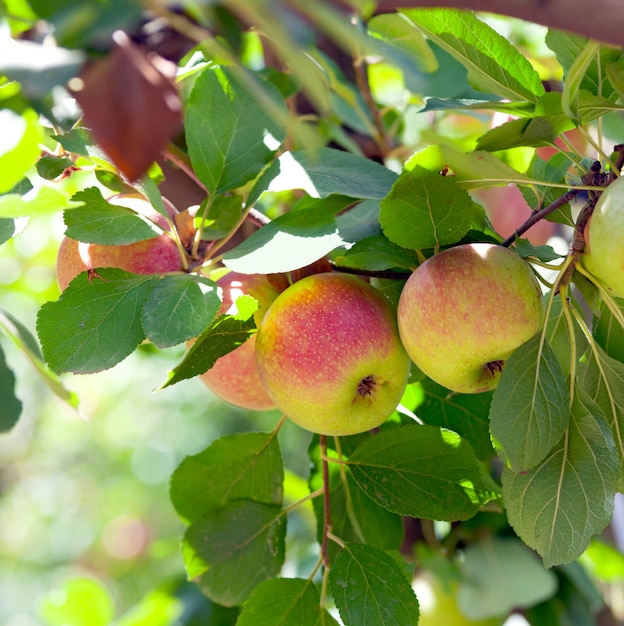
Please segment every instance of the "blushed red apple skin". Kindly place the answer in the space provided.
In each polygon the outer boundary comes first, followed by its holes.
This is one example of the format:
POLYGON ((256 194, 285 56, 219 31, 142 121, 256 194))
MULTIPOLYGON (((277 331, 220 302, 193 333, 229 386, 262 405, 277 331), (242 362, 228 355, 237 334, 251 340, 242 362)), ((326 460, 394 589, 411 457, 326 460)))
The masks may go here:
MULTIPOLYGON (((71 280, 83 272, 91 269, 113 267, 137 274, 159 274, 183 270, 180 253, 173 239, 164 232, 157 237, 126 245, 108 245, 83 243, 65 236, 61 242, 57 256, 57 281, 61 290, 65 290, 71 280)), ((160 214, 145 200, 132 195, 121 194, 108 199, 110 203, 130 208, 150 219, 166 231, 169 227, 166 218, 160 214)), ((168 206, 170 213, 176 210, 168 206)))
POLYGON ((409 359, 399 339, 394 309, 378 290, 356 277, 334 273, 320 273, 298 280, 275 300, 264 317, 257 334, 256 355, 261 380, 277 407, 293 421, 308 430, 325 435, 348 435, 366 431, 379 426, 390 416, 400 401, 406 385, 410 366, 409 359))
POLYGON ((398 325, 401 338, 410 357, 423 373, 442 386, 459 393, 477 393, 493 389, 497 386, 504 363, 519 346, 533 337, 542 326, 541 289, 529 265, 516 253, 502 246, 483 243, 456 246, 436 254, 417 268, 405 284, 398 304, 398 325))
MULTIPOLYGON (((256 335, 252 335, 246 342, 229 353, 219 358, 212 368, 199 377, 213 393, 230 404, 243 408, 255 410, 268 410, 274 408, 274 403, 267 393, 259 377, 255 354, 256 335)), ((222 290, 222 303, 219 313, 235 312, 235 300, 241 295, 249 294, 258 300, 259 307, 255 314, 256 326, 260 323, 270 304, 288 284, 284 276, 282 282, 279 277, 274 277, 273 281, 265 275, 255 274, 247 275, 230 272, 216 282, 222 290)))

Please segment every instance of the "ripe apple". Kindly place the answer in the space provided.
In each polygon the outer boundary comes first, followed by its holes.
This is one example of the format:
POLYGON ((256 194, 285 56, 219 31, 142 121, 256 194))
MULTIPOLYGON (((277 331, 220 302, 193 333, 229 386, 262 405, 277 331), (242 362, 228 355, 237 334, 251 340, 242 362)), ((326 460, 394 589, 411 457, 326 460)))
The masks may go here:
MULTIPOLYGON (((259 377, 255 355, 256 335, 252 335, 247 341, 231 352, 219 358, 212 368, 199 377, 213 393, 230 404, 243 408, 259 410, 266 410, 274 408, 274 403, 268 395, 259 377)), ((288 284, 286 278, 278 275, 269 277, 265 275, 255 274, 245 275, 234 272, 230 272, 216 282, 222 290, 222 303, 219 313, 236 313, 236 299, 242 295, 251 295, 258 301, 259 307, 254 315, 256 324, 258 326, 270 304, 288 284)))
POLYGON ((585 252, 582 258, 582 262, 585 268, 605 286, 615 296, 624 297, 624 240, 624 178, 620 177, 610 184, 601 195, 596 205, 585 230, 585 252))
MULTIPOLYGON (((82 272, 90 269, 106 267, 114 267, 138 274, 155 274, 182 270, 182 263, 179 251, 172 238, 166 232, 158 237, 126 245, 108 245, 83 243, 68 237, 63 238, 57 256, 57 279, 60 289, 64 290, 74 277, 82 272)), ((166 219, 154 209, 148 201, 133 195, 120 194, 109 199, 110 203, 128 207, 152 220, 166 231, 169 227, 166 219)))
POLYGON ((517 348, 536 334, 542 324, 541 293, 540 287, 529 265, 516 253, 504 247, 485 243, 460 245, 440 252, 423 263, 410 276, 401 294, 398 307, 398 323, 400 335, 407 352, 423 373, 442 386, 459 393, 477 393, 496 388, 505 362, 517 348))
POLYGON ((384 296, 372 286, 357 277, 330 272, 308 276, 296 282, 277 297, 262 320, 257 334, 256 353, 260 377, 276 406, 293 421, 308 430, 325 435, 350 435, 377 427, 389 417, 399 403, 405 388, 411 363, 399 339, 394 310, 384 296))

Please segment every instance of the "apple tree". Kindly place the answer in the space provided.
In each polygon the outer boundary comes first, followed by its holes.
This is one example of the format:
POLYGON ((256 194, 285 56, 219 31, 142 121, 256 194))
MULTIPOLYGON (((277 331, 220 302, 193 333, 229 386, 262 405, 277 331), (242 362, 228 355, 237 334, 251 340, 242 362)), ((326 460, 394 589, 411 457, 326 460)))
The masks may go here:
MULTIPOLYGON (((2 5, 0 243, 27 236, 29 224, 62 214, 66 232, 58 244, 58 296, 42 304, 34 329, 22 324, 19 311, 0 309, 0 347, 21 350, 53 393, 76 408, 70 374, 94 375, 114 367, 142 346, 183 349, 153 385, 162 393, 174 393, 178 382, 197 377, 226 402, 271 414, 273 428, 226 435, 180 463, 170 479, 170 500, 184 525, 179 561, 212 607, 228 607, 219 624, 383 624, 502 623, 514 612, 533 625, 616 623, 599 592, 618 584, 596 573, 599 561, 621 559, 613 538, 615 501, 624 484, 624 183, 624 54, 608 16, 564 16, 509 2, 508 13, 530 23, 480 13, 480 3, 240 1, 205 2, 8 0, 2 5), (288 419, 310 431, 304 492, 289 489, 279 433, 288 419)), ((8 433, 21 417, 14 374, 0 351, 1 429, 8 433)))

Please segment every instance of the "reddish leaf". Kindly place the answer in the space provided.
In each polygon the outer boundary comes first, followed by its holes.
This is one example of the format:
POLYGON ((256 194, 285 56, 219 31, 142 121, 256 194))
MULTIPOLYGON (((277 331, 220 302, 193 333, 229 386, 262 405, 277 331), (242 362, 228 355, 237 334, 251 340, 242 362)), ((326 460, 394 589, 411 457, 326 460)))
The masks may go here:
POLYGON ((142 176, 157 158, 164 147, 181 126, 183 109, 174 84, 175 66, 154 54, 147 55, 142 49, 132 44, 124 33, 117 31, 113 37, 115 46, 107 57, 89 67, 84 75, 82 88, 73 93, 84 112, 84 123, 91 131, 95 139, 122 173, 132 182, 142 176))

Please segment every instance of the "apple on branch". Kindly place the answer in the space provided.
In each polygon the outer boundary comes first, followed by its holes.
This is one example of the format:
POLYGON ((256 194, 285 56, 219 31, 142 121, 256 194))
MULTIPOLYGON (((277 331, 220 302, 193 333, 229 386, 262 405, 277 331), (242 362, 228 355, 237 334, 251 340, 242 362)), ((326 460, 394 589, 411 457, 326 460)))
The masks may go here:
MULTIPOLYGON (((256 335, 254 334, 244 343, 218 359, 211 369, 200 376, 205 385, 216 395, 227 402, 238 407, 256 410, 266 410, 274 408, 274 402, 268 395, 259 377, 255 354, 256 335)), ((236 299, 243 295, 252 295, 258 302, 259 307, 254 316, 257 327, 271 303, 288 285, 287 279, 281 275, 242 274, 235 272, 230 272, 216 282, 222 291, 222 303, 219 313, 236 313, 236 299)))
POLYGON ((351 435, 377 427, 390 416, 400 401, 406 385, 411 364, 398 336, 395 311, 385 297, 371 285, 356 277, 334 273, 320 273, 300 279, 278 296, 267 312, 259 327, 256 344, 256 356, 261 380, 277 407, 294 422, 313 432, 326 435, 351 435))
POLYGON ((582 265, 596 278, 615 296, 624 297, 624 247, 622 243, 624 239, 624 177, 619 177, 608 186, 598 200, 584 232, 585 242, 585 252, 582 257, 582 265))
POLYGON ((401 294, 398 307, 398 323, 400 335, 408 354, 425 375, 450 390, 462 393, 476 393, 494 389, 497 385, 505 362, 518 347, 533 337, 542 325, 541 291, 532 269, 519 255, 505 247, 483 243, 460 245, 443 251, 428 259, 412 273, 401 294))
MULTIPOLYGON (((173 239, 165 232, 157 237, 125 245, 111 245, 84 243, 68 237, 63 238, 57 256, 57 279, 60 289, 64 290, 72 280, 82 272, 98 268, 113 267, 137 274, 158 274, 183 270, 180 252, 173 239)), ((111 198, 107 202, 129 208, 153 221, 165 231, 169 229, 166 218, 155 210, 147 200, 134 194, 120 194, 111 198)), ((168 206, 168 210, 175 212, 173 206, 168 206)))

